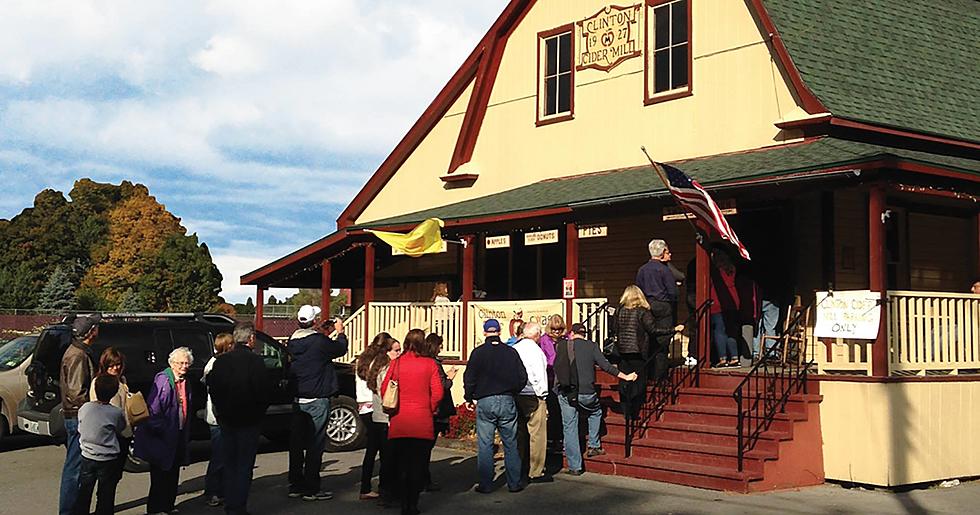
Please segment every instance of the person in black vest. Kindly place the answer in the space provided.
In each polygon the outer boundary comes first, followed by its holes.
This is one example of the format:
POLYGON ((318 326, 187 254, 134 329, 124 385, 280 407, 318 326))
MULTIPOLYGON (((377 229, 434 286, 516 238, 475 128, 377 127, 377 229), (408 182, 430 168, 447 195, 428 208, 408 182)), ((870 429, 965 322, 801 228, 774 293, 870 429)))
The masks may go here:
POLYGON ((555 374, 558 387, 558 397, 563 421, 565 453, 568 463, 567 474, 580 475, 584 472, 578 429, 579 415, 580 410, 588 415, 588 456, 594 456, 605 454, 599 442, 599 431, 601 420, 601 410, 598 396, 594 387, 596 366, 624 381, 634 381, 638 378, 635 372, 627 374, 622 372, 605 358, 597 344, 587 339, 587 330, 582 323, 574 323, 571 328, 571 339, 561 339, 556 344, 555 374))
POLYGON ((306 501, 329 500, 334 496, 331 492, 320 490, 320 471, 326 438, 325 428, 330 412, 330 397, 338 391, 338 380, 332 363, 332 359, 345 355, 348 349, 348 342, 342 321, 338 319, 330 325, 323 324, 317 327, 320 331, 330 327, 335 331, 336 337, 332 338, 314 329, 321 308, 309 305, 303 305, 297 315, 299 327, 292 335, 286 348, 293 359, 290 369, 291 379, 296 388, 290 438, 289 465, 289 497, 301 497, 306 501))
POLYGON ((225 465, 224 478, 225 507, 228 514, 245 514, 257 449, 261 423, 269 403, 267 372, 262 358, 253 351, 255 344, 255 329, 252 322, 239 322, 233 330, 234 349, 218 356, 206 381, 223 439, 223 450, 225 465))

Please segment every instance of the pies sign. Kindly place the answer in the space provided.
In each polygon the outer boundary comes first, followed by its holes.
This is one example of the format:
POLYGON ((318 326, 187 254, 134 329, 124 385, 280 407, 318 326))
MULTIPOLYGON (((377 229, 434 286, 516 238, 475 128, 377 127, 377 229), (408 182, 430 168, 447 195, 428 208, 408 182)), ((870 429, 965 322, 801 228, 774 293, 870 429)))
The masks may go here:
POLYGON ((639 40, 639 26, 641 3, 629 7, 607 6, 591 17, 577 22, 580 41, 577 71, 592 68, 608 72, 624 60, 641 55, 639 40))

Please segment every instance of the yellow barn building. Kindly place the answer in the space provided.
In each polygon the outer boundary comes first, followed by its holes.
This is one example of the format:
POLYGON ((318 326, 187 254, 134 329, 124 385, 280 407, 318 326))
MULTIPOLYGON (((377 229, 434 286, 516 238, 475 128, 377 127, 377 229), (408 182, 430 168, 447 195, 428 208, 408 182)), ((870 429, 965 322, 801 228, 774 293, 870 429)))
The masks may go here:
MULTIPOLYGON (((376 332, 422 327, 445 335, 447 356, 463 365, 483 319, 541 320, 558 313, 570 321, 588 321, 602 339, 606 323, 596 310, 632 283, 652 238, 667 239, 680 270, 690 262, 697 306, 708 297, 709 260, 640 148, 696 178, 723 207, 732 226, 750 251, 757 278, 786 313, 796 295, 813 307, 816 292, 862 290, 878 298, 879 332, 870 339, 816 337, 812 310, 795 366, 759 366, 736 373, 681 367, 674 369, 664 390, 654 395, 638 428, 628 428, 612 409, 606 419, 608 454, 586 460, 590 470, 735 491, 752 491, 822 483, 825 479, 892 486, 980 475, 980 447, 970 444, 980 432, 980 296, 968 292, 980 269, 980 65, 980 4, 973 0, 649 0, 622 4, 599 0, 512 0, 471 54, 340 216, 332 233, 241 278, 255 287, 261 312, 263 289, 278 287, 351 288, 356 311, 349 321, 353 358, 376 332), (443 252, 414 258, 394 254, 364 229, 407 231, 427 218, 442 218, 447 245, 443 252), (431 304, 434 283, 446 282, 456 303, 431 304)), ((697 340, 699 357, 707 357, 707 332, 697 318, 688 336, 697 340)))

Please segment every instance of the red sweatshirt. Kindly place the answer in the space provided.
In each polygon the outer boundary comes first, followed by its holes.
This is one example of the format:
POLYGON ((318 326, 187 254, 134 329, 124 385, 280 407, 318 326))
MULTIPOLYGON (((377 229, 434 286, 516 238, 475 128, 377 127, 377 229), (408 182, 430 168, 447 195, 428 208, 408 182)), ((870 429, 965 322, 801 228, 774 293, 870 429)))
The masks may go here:
POLYGON ((444 393, 441 380, 437 369, 438 365, 434 359, 419 356, 412 352, 404 354, 392 362, 383 381, 381 392, 383 397, 392 378, 398 382, 399 392, 398 410, 390 417, 388 439, 403 438, 434 439, 433 416, 444 393))

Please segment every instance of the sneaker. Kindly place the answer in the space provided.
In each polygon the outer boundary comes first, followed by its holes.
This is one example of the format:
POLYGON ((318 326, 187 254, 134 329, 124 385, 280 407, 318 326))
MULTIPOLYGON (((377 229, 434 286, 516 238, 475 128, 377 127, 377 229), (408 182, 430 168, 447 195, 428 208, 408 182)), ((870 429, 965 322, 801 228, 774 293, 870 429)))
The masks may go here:
POLYGON ((575 476, 580 476, 584 474, 584 470, 576 470, 566 469, 564 472, 565 474, 575 476))
POLYGON ((291 498, 299 498, 303 496, 302 492, 293 490, 288 491, 288 497, 291 498))
POLYGON ((534 477, 529 479, 529 483, 533 484, 544 483, 550 483, 554 482, 553 476, 548 475, 541 475, 543 476, 534 477))
POLYGON ((206 502, 207 506, 212 507, 217 507, 223 504, 223 498, 221 498, 215 495, 212 495, 206 502))
POLYGON ((592 457, 599 456, 605 454, 605 450, 600 447, 596 447, 598 448, 590 448, 588 449, 586 454, 588 457, 592 457))
POLYGON ((485 494, 489 494, 493 491, 489 489, 485 489, 478 485, 474 485, 473 491, 478 493, 485 494))
POLYGON ((511 493, 517 493, 522 491, 526 488, 526 484, 522 482, 515 488, 508 487, 508 491, 511 493))
POLYGON ((698 362, 697 359, 692 356, 688 356, 685 360, 685 365, 689 367, 693 367, 697 366, 698 362))
POLYGON ((333 492, 322 491, 312 494, 306 494, 301 497, 305 501, 314 501, 329 500, 333 498, 333 492))
POLYGON ((360 494, 359 499, 362 500, 372 500, 380 498, 380 494, 375 492, 366 492, 368 493, 364 493, 360 494))

